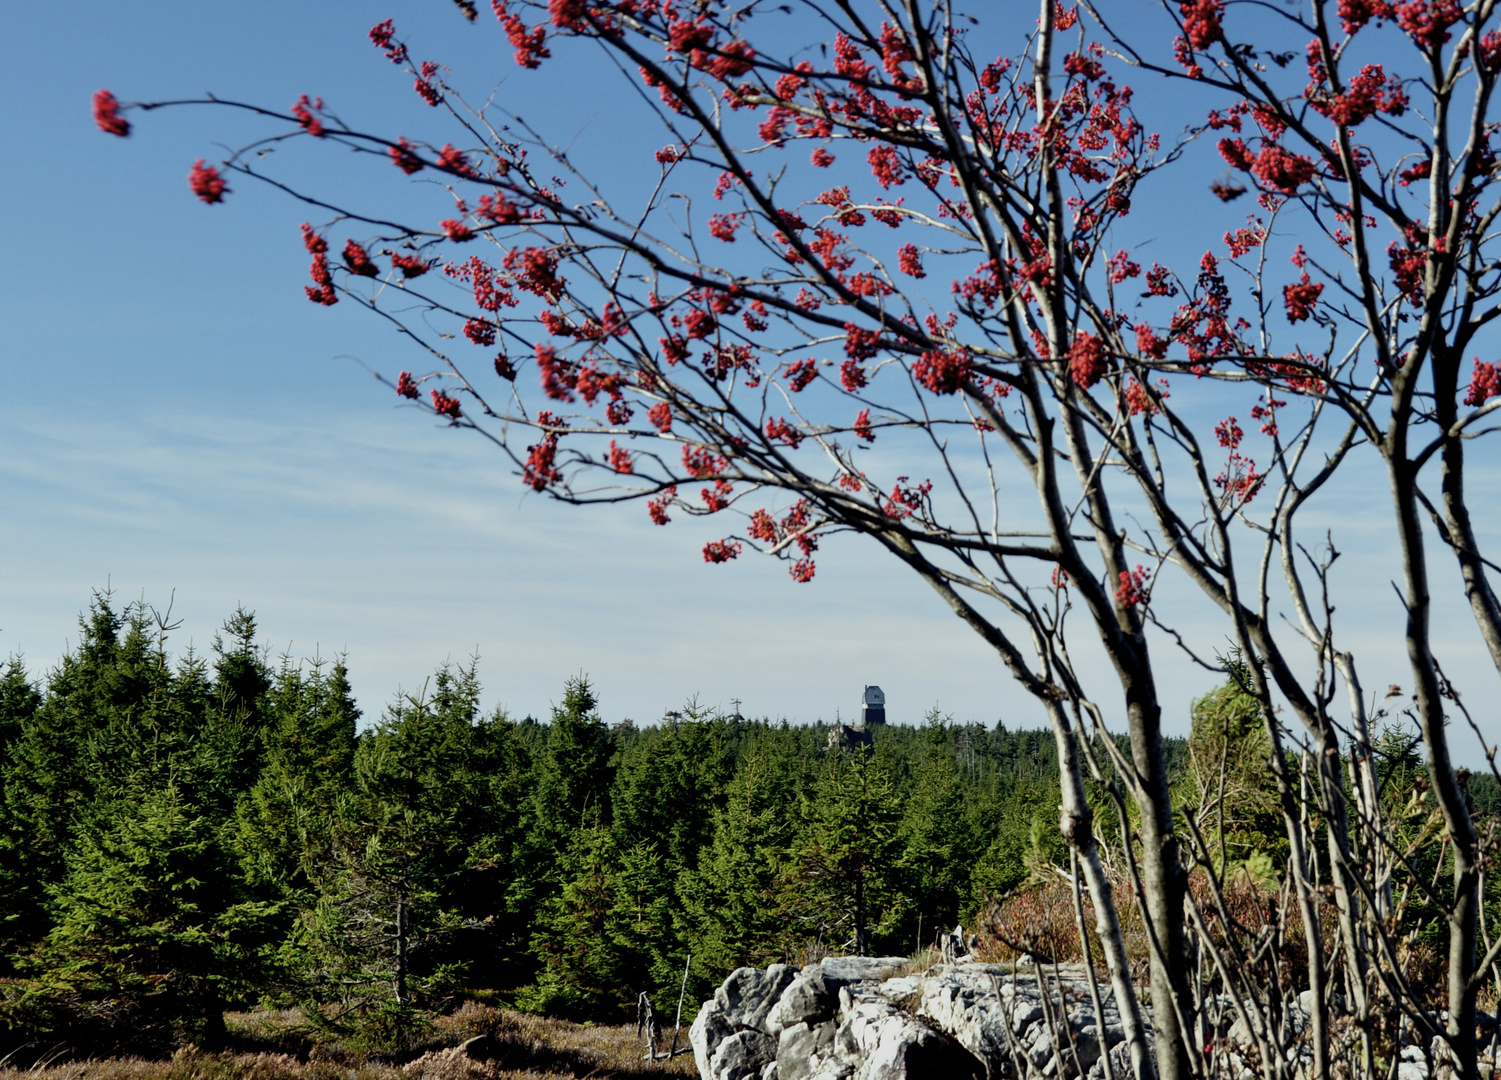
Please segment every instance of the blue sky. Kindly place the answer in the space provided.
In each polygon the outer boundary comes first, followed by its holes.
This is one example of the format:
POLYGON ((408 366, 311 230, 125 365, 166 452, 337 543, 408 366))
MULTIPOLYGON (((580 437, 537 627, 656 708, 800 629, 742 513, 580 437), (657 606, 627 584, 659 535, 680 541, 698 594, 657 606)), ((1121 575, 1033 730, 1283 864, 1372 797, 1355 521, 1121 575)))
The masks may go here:
MULTIPOLYGON (((17 651, 42 672, 76 639, 76 616, 94 588, 167 606, 185 621, 176 644, 203 647, 237 604, 256 611, 266 642, 295 656, 347 652, 356 693, 369 714, 400 689, 415 690, 438 664, 477 652, 488 703, 543 716, 570 674, 594 679, 606 718, 650 721, 694 695, 711 707, 742 699, 745 713, 806 721, 854 712, 864 682, 885 687, 893 720, 916 721, 933 704, 961 720, 1034 725, 1041 717, 980 643, 922 586, 868 545, 837 540, 825 549, 814 584, 792 585, 781 565, 748 559, 724 568, 700 561, 706 526, 654 529, 639 508, 579 511, 527 494, 493 450, 405 409, 365 373, 418 366, 408 347, 349 303, 327 311, 302 298, 307 258, 296 231, 305 214, 279 194, 241 181, 223 206, 204 207, 185 189, 188 167, 251 128, 202 108, 131 115, 136 134, 124 141, 98 134, 87 114, 90 93, 108 86, 124 101, 196 96, 204 92, 286 108, 301 94, 320 95, 351 122, 419 133, 431 116, 364 37, 370 24, 392 15, 419 57, 444 60, 475 86, 493 77, 511 109, 600 161, 665 140, 607 111, 618 84, 612 69, 556 63, 522 74, 492 21, 470 27, 442 0, 391 3, 123 4, 29 5, 7 13, 13 56, 1 72, 6 153, 0 165, 7 258, 0 262, 0 370, 8 390, 0 436, 0 654, 17 651)), ((1355 589, 1343 602, 1368 684, 1407 681, 1392 637, 1362 633, 1393 616, 1389 565, 1367 489, 1359 483, 1329 495, 1322 520, 1340 526, 1355 589)), ((1170 730, 1185 730, 1188 702, 1215 681, 1172 655, 1158 646, 1170 730)), ((1491 686, 1462 609, 1449 608, 1462 685, 1491 686)), ((1162 202, 1159 222, 1170 240, 1181 216, 1221 212, 1201 193, 1162 202)))
MULTIPOLYGON (((285 106, 307 91, 354 119, 396 115, 430 123, 404 80, 371 47, 364 32, 389 13, 421 53, 521 83, 493 23, 469 28, 447 3, 84 4, 71 10, 42 5, 9 13, 17 60, 4 70, 7 144, 0 177, 7 201, 0 370, 12 390, 0 434, 0 480, 9 512, 0 517, 0 652, 20 652, 34 672, 46 670, 76 638, 76 615, 97 587, 173 609, 185 621, 176 644, 202 647, 239 603, 256 612, 267 643, 298 656, 347 652, 357 696, 370 713, 400 689, 415 690, 439 663, 478 652, 488 703, 543 717, 570 675, 585 672, 596 682, 607 718, 655 719, 694 695, 713 707, 741 698, 746 713, 809 720, 854 712, 865 681, 887 685, 894 718, 916 720, 935 702, 963 719, 1017 721, 1011 690, 979 644, 925 593, 852 544, 846 558, 825 559, 816 587, 794 587, 779 564, 704 565, 696 531, 652 528, 639 510, 572 511, 525 492, 492 451, 396 404, 359 364, 392 373, 415 362, 395 337, 348 306, 321 310, 301 297, 307 259, 297 235, 300 210, 273 193, 240 184, 223 206, 205 207, 188 193, 184 178, 194 158, 218 156, 226 117, 196 109, 132 115, 137 130, 128 141, 101 136, 88 117, 89 95, 102 86, 131 101, 212 93, 285 106)), ((595 113, 552 105, 562 71, 543 69, 519 90, 538 99, 521 113, 598 132, 595 113)))

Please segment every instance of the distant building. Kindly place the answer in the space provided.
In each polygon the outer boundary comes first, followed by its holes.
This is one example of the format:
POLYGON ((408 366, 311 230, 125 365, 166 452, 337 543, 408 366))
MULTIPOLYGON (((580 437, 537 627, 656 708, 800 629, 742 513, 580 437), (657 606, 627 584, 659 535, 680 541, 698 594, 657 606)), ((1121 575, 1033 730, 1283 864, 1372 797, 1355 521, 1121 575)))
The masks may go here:
POLYGON ((885 702, 884 694, 880 687, 875 685, 866 685, 864 689, 861 713, 861 722, 862 726, 882 725, 886 723, 885 702))

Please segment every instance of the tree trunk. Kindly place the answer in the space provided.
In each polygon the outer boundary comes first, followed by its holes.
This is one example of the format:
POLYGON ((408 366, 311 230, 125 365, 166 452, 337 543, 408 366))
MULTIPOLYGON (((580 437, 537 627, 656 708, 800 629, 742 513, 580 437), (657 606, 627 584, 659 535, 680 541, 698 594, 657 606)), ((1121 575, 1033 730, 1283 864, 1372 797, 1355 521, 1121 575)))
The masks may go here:
POLYGON ((1150 980, 1158 1074, 1165 1080, 1187 1080, 1194 1073, 1187 1046, 1191 1033, 1184 1030, 1179 1018, 1193 1015, 1188 988, 1184 906, 1188 883, 1173 825, 1169 785, 1160 729, 1160 711, 1153 700, 1142 701, 1135 686, 1127 685, 1132 756, 1142 791, 1137 801, 1142 815, 1139 827, 1142 846, 1141 877, 1149 935, 1153 938, 1150 960, 1150 980))
POLYGON ((1455 775, 1447 741, 1444 689, 1431 652, 1429 630, 1431 603, 1414 468, 1406 459, 1405 430, 1398 429, 1386 446, 1396 504, 1398 529, 1402 547, 1407 609, 1406 640, 1433 792, 1443 818, 1454 862, 1447 986, 1449 1019, 1446 1032, 1463 1080, 1478 1078, 1477 1044, 1475 1039, 1476 989, 1471 980, 1476 966, 1478 906, 1478 842, 1464 794, 1455 775))
POLYGON ((398 896, 396 911, 396 935, 397 949, 395 979, 395 993, 397 1004, 404 1007, 408 1004, 407 982, 408 964, 408 926, 406 902, 404 896, 398 896))
POLYGON ((864 872, 856 872, 856 954, 862 956, 867 955, 866 924, 864 885, 864 872))
POLYGON ((1104 872, 1093 831, 1093 812, 1087 802, 1075 739, 1076 735, 1062 706, 1051 700, 1047 706, 1058 750, 1061 788, 1060 830, 1064 839, 1074 850, 1095 911, 1096 931, 1101 943, 1136 1080, 1151 1080, 1157 1075, 1147 1045, 1142 1017, 1111 886, 1104 872))

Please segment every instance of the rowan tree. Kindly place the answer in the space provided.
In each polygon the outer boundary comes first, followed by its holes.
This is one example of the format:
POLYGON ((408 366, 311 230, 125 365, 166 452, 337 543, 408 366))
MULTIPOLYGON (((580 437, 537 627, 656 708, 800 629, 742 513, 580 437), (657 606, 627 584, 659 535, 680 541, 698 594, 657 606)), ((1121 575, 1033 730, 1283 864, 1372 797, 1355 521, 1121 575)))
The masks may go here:
MULTIPOLYGON (((428 134, 367 130, 305 95, 288 112, 252 107, 266 134, 218 163, 196 162, 188 184, 208 204, 257 179, 293 190, 264 150, 301 139, 437 182, 426 217, 410 220, 342 194, 339 165, 296 191, 320 218, 302 226, 315 304, 356 303, 393 322, 423 360, 388 381, 398 397, 492 441, 526 487, 575 504, 638 502, 657 524, 708 519, 703 559, 725 564, 754 549, 784 561, 794 582, 813 581, 820 546, 833 533, 858 533, 931 585, 1048 714, 1058 747, 1063 834, 1086 881, 1136 1073, 1174 1078, 1213 1070, 1189 942, 1214 950, 1187 875, 1175 814, 1162 740, 1158 650, 1167 646, 1216 667, 1180 629, 1190 617, 1215 620, 1242 655, 1263 725, 1289 849, 1285 876, 1310 959, 1313 1073, 1328 1075, 1333 1052, 1374 1074, 1377 1030, 1399 1014, 1452 1049, 1467 1080, 1477 1076, 1476 994, 1501 947, 1477 954, 1482 849, 1455 772, 1447 722, 1466 715, 1432 639, 1432 557, 1453 558, 1483 647, 1501 670, 1501 620, 1464 452, 1498 406, 1501 375, 1483 353, 1501 289, 1494 262, 1492 95, 1501 55, 1494 0, 1312 0, 1302 9, 1198 0, 1163 4, 1160 23, 1124 26, 1089 2, 974 20, 945 3, 772 7, 631 0, 494 3, 495 15, 521 69, 606 58, 661 122, 662 140, 618 167, 653 182, 631 205, 572 166, 569 153, 379 22, 370 39, 436 111, 428 134), (1448 890, 1434 897, 1448 925, 1447 1022, 1437 1024, 1394 962, 1388 909, 1372 882, 1392 846, 1382 819, 1366 695, 1334 601, 1336 544, 1305 549, 1298 521, 1347 469, 1383 471, 1404 616, 1383 630, 1407 653, 1428 777, 1450 857, 1448 890), (1133 205, 1192 181, 1192 143, 1213 140, 1226 168, 1214 194, 1256 207, 1230 232, 1182 222, 1191 261, 1147 266, 1133 205), (1154 1063, 1083 787, 1086 772, 1113 792, 1133 892, 1151 939, 1154 1063), (1133 88, 1145 81, 1202 110, 1177 137, 1183 115, 1138 116, 1133 88), (1328 1003, 1336 974, 1350 989, 1360 1037, 1331 1048, 1328 1003), (1325 941, 1313 867, 1328 864, 1340 933, 1325 941), (1303 792, 1330 826, 1317 836, 1303 829, 1303 792), (1289 748, 1313 763, 1307 783, 1289 773, 1289 748), (1126 751, 1107 731, 1124 718, 1126 751), (1105 661, 1086 672, 1085 643, 1105 661)), ((1280 1009, 1278 980, 1230 951, 1217 953, 1214 979, 1246 1015, 1280 1009)), ((105 132, 129 132, 121 104, 101 91, 94 112, 105 132)), ((1282 1076, 1295 1065, 1262 1038, 1258 1068, 1282 1076)))

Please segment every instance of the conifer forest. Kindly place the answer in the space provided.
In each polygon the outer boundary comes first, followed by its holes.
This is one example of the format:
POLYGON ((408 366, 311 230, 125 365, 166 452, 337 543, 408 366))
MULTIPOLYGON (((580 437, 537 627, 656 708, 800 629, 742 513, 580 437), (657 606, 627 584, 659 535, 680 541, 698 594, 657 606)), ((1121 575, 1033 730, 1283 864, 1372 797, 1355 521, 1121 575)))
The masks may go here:
MULTIPOLYGON (((624 1022, 643 990, 667 1013, 687 981, 689 1002, 701 1001, 732 968, 855 950, 857 933, 872 953, 909 955, 958 922, 981 929, 993 950, 1076 948, 1069 915, 1057 934, 1037 908, 1069 862, 1058 828, 1058 770, 1052 733, 955 723, 933 708, 921 726, 883 725, 868 748, 830 738, 831 725, 789 726, 688 704, 651 723, 610 722, 586 677, 568 681, 547 718, 483 713, 475 663, 441 666, 420 690, 372 707, 352 699, 344 661, 271 656, 247 611, 230 616, 206 653, 174 652, 166 619, 151 607, 97 594, 81 618, 77 645, 52 671, 34 672, 12 657, 0 680, 4 831, 0 835, 0 1006, 7 1051, 54 1043, 77 1053, 158 1055, 223 1042, 226 1009, 298 1009, 307 1024, 368 1051, 398 1051, 467 999, 582 1021, 624 1022)), ((1254 704, 1232 682, 1195 704, 1192 737, 1167 744, 1184 807, 1207 807, 1226 873, 1273 890, 1286 849, 1254 704)), ((1387 800, 1420 804, 1424 790, 1414 740, 1393 725, 1381 738, 1387 800)), ((1405 916, 1417 942, 1442 930, 1433 912, 1414 902, 1405 916)), ((1470 780, 1479 818, 1501 803, 1489 777, 1470 780)), ((1095 786, 1102 837, 1111 833, 1111 793, 1095 786)))
POLYGON ((226 1008, 291 1005, 348 1036, 382 1047, 408 1039, 425 1016, 472 997, 568 1018, 624 1019, 643 989, 670 1008, 691 954, 690 1000, 700 1000, 735 966, 845 949, 854 936, 853 881, 863 878, 872 948, 904 952, 1026 880, 1033 867, 1061 859, 1055 754, 1050 733, 955 725, 934 712, 924 726, 880 729, 873 752, 829 750, 828 726, 787 726, 688 706, 650 724, 607 723, 587 678, 568 682, 547 718, 482 713, 474 664, 441 667, 419 691, 377 706, 353 701, 342 662, 269 657, 247 612, 232 615, 206 654, 176 653, 153 609, 97 596, 81 620, 77 646, 52 672, 31 672, 12 658, 0 686, 4 830, 0 837, 0 1005, 7 1044, 61 1040, 99 1052, 167 1053, 182 1043, 214 1045, 226 1008))

